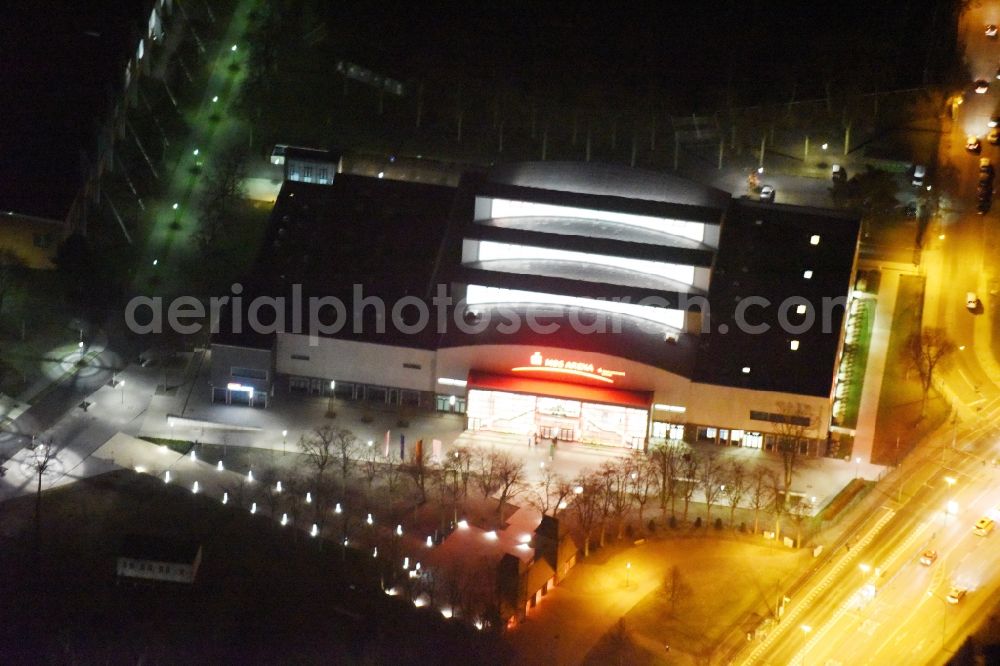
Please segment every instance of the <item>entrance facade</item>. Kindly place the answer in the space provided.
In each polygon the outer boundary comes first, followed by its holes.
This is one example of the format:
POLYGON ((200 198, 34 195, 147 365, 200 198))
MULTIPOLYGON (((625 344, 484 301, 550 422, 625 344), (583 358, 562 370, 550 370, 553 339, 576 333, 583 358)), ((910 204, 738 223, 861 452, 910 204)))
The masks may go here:
POLYGON ((596 389, 590 392, 586 386, 512 377, 480 376, 470 375, 467 403, 468 422, 470 430, 487 430, 538 438, 543 441, 553 439, 629 449, 642 449, 647 437, 649 410, 643 395, 632 392, 596 389), (588 399, 619 399, 617 405, 588 399), (524 389, 524 393, 499 389, 524 389))

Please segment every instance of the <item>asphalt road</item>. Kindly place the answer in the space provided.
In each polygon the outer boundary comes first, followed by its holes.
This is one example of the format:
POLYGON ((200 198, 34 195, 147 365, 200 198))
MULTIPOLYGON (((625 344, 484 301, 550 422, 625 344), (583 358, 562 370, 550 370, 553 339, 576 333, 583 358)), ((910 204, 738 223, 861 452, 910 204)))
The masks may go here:
POLYGON ((959 178, 956 192, 950 192, 925 257, 927 285, 923 325, 943 327, 959 349, 939 376, 963 420, 959 426, 944 429, 914 454, 924 458, 913 461, 898 498, 888 497, 859 535, 863 537, 880 516, 892 514, 866 547, 838 556, 830 566, 838 568, 834 576, 819 572, 800 595, 799 609, 793 599, 784 620, 766 641, 744 652, 745 663, 788 664, 910 664, 943 662, 992 606, 1000 584, 1000 550, 992 543, 998 536, 974 536, 972 526, 980 516, 992 514, 1000 519, 1000 469, 990 463, 999 455, 1000 379, 990 345, 989 315, 994 307, 1000 218, 997 208, 981 216, 975 208, 980 157, 987 157, 1000 169, 1000 149, 986 142, 987 122, 1000 104, 1000 81, 995 78, 1000 57, 1000 41, 985 37, 986 23, 1000 23, 1000 1, 971 6, 961 21, 972 75, 990 81, 990 91, 980 95, 969 89, 953 123, 946 120, 937 166, 954 165, 959 178), (945 600, 954 583, 970 590, 958 605, 945 600), (969 133, 982 138, 982 153, 973 155, 964 148, 969 133), (939 557, 930 567, 919 564, 920 553, 929 547, 938 550, 939 557), (966 307, 966 292, 975 292, 981 303, 974 312, 966 307), (867 583, 875 586, 874 598, 867 598, 860 592, 867 583), (954 515, 947 512, 948 501, 956 504, 954 515))

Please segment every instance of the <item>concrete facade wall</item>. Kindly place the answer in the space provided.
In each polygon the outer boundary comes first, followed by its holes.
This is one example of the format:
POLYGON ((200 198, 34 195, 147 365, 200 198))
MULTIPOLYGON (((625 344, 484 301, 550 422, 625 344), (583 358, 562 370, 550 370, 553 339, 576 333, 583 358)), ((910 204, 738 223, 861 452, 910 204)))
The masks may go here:
POLYGON ((242 347, 220 344, 213 344, 211 360, 211 382, 214 388, 224 388, 229 383, 237 383, 247 386, 252 386, 257 391, 266 393, 269 389, 274 378, 274 366, 271 350, 242 347), (232 368, 246 368, 258 370, 266 373, 266 379, 257 379, 244 376, 234 376, 232 368))
MULTIPOLYGON (((813 419, 814 426, 808 429, 805 434, 809 438, 824 438, 829 428, 831 404, 829 399, 776 392, 763 391, 696 383, 692 383, 687 406, 687 413, 678 415, 683 418, 680 422, 768 433, 780 432, 776 424, 764 421, 750 419, 750 410, 773 413, 783 413, 781 403, 793 408, 800 404, 813 419)), ((675 419, 664 419, 677 423, 675 419)))
MULTIPOLYGON (((302 334, 279 333, 276 337, 272 374, 334 380, 462 397, 467 393, 466 387, 449 383, 441 384, 438 379, 466 380, 471 369, 496 374, 558 380, 571 378, 512 372, 513 368, 531 366, 531 356, 539 351, 545 358, 592 364, 595 369, 601 368, 625 373, 614 377, 614 384, 590 383, 606 388, 651 392, 651 403, 674 406, 684 411, 651 410, 651 420, 688 425, 781 434, 782 426, 773 422, 749 418, 751 411, 782 414, 801 407, 810 416, 813 424, 804 434, 809 439, 824 440, 830 426, 831 402, 826 398, 697 383, 659 368, 605 354, 582 352, 554 347, 510 345, 447 347, 436 351, 328 338, 312 338, 302 334)), ((218 387, 235 380, 230 373, 231 366, 271 367, 270 351, 215 345, 212 352, 213 382, 218 387)))
POLYGON ((282 374, 333 379, 343 381, 394 387, 420 391, 435 391, 435 351, 328 338, 311 338, 316 344, 310 346, 310 337, 302 334, 278 333, 275 354, 277 372, 282 374))

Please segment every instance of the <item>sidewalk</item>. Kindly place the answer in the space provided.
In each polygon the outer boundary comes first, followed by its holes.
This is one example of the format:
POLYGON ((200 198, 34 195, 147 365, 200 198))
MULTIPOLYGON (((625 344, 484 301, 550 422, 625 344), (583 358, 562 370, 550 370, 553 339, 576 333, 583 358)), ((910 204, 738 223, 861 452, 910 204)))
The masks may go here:
POLYGON ((864 380, 852 455, 856 459, 866 463, 871 461, 879 403, 886 363, 894 310, 899 286, 900 271, 883 269, 880 283, 867 365, 864 380))

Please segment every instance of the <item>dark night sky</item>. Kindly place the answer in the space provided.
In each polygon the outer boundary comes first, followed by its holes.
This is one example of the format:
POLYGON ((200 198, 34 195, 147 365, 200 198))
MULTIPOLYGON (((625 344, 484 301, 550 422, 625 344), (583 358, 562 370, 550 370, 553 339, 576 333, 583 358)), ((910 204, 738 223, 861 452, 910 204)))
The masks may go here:
POLYGON ((758 0, 705 2, 673 1, 634 3, 513 2, 460 4, 343 2, 329 3, 331 25, 344 42, 353 41, 352 57, 416 77, 423 70, 458 64, 485 79, 503 78, 514 81, 558 81, 606 87, 611 83, 633 91, 647 90, 651 84, 679 93, 730 76, 752 88, 753 82, 788 70, 805 87, 820 78, 818 62, 835 62, 847 67, 872 63, 898 88, 920 82, 935 6, 942 7, 937 29, 945 27, 944 15, 948 2, 929 0, 878 0, 870 2, 763 2, 758 0))

